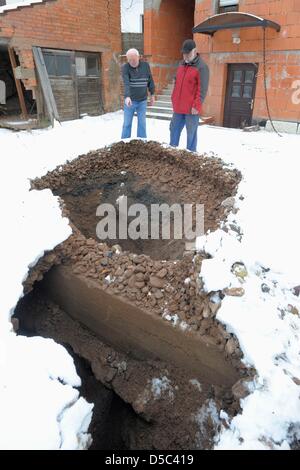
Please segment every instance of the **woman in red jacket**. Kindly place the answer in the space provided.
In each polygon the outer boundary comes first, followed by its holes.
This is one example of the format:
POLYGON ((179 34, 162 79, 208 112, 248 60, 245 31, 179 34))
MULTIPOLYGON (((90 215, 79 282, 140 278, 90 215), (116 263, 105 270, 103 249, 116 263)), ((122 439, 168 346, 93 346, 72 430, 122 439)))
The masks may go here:
POLYGON ((172 94, 173 116, 170 125, 170 146, 178 146, 181 133, 185 125, 187 133, 187 150, 196 151, 197 147, 197 135, 199 120, 199 115, 201 111, 201 106, 207 93, 209 78, 209 72, 208 67, 200 57, 196 49, 196 43, 191 39, 184 41, 182 48, 183 61, 179 66, 177 70, 174 88, 172 94))

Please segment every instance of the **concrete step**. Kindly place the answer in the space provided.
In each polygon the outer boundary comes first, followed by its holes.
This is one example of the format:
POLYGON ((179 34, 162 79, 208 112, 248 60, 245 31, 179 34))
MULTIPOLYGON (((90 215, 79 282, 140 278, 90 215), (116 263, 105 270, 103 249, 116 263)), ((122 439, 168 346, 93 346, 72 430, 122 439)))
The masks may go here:
POLYGON ((171 102, 167 102, 159 100, 155 101, 155 102, 153 106, 150 106, 150 104, 148 101, 148 106, 149 108, 156 107, 165 108, 171 110, 172 110, 172 104, 171 102))
POLYGON ((172 114, 159 113, 147 111, 146 116, 147 118, 154 119, 166 120, 170 121, 172 117, 172 114))
MULTIPOLYGON (((166 120, 170 121, 172 118, 173 113, 164 113, 153 111, 152 108, 148 108, 147 112, 146 113, 146 117, 151 119, 166 120)), ((212 124, 214 122, 214 118, 210 116, 204 116, 199 119, 199 126, 204 125, 212 124)))
POLYGON ((161 100, 158 100, 155 102, 155 106, 158 106, 168 108, 172 108, 172 102, 170 101, 161 100))
POLYGON ((164 114, 168 114, 172 113, 172 108, 168 107, 158 106, 157 103, 155 105, 148 108, 150 112, 156 112, 164 114))
POLYGON ((171 102, 171 95, 161 94, 157 95, 156 96, 157 100, 159 100, 171 102))

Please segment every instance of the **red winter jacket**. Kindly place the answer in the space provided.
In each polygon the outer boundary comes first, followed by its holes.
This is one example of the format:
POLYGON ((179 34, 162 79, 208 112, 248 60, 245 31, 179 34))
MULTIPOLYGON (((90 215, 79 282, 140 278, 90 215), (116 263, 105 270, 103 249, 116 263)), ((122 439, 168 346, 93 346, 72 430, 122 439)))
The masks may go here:
POLYGON ((188 64, 183 63, 178 67, 176 76, 176 80, 172 94, 173 112, 181 114, 191 114, 191 109, 195 108, 200 114, 201 110, 200 89, 201 91, 200 82, 200 72, 197 66, 193 62, 188 64))

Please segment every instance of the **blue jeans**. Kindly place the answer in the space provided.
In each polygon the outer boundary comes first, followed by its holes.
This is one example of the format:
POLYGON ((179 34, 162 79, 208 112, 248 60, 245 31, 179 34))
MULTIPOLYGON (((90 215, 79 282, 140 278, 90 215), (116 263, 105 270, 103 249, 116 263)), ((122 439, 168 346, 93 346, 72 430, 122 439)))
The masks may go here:
POLYGON ((135 110, 137 114, 138 123, 137 132, 137 137, 146 138, 146 117, 147 99, 142 101, 132 101, 132 105, 129 107, 124 103, 124 120, 121 139, 131 138, 132 123, 135 110))
POLYGON ((183 129, 186 124, 187 138, 187 149, 195 152, 197 148, 197 136, 199 121, 199 115, 173 113, 173 116, 170 125, 170 145, 175 147, 179 145, 180 136, 183 129))

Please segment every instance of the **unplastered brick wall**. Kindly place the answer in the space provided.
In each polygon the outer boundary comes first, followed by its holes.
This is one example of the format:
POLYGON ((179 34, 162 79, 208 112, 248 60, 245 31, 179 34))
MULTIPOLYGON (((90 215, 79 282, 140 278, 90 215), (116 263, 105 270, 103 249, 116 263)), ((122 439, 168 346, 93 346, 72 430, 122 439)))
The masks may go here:
MULTIPOLYGON (((280 33, 267 27, 266 34, 266 83, 271 115, 273 119, 300 122, 300 105, 296 89, 300 89, 300 0, 239 0, 239 11, 256 15, 274 21, 281 26, 280 33)), ((210 85, 204 108, 205 114, 214 115, 218 124, 222 124, 226 89, 227 71, 227 64, 236 63, 258 63, 258 72, 253 117, 259 119, 268 118, 264 88, 263 59, 263 28, 245 28, 240 30, 240 44, 233 44, 231 30, 219 31, 212 37, 202 34, 195 34, 195 39, 199 50, 210 68, 210 85)), ((197 0, 195 10, 195 21, 196 25, 215 13, 215 2, 208 0, 197 0)))
POLYGON ((146 3, 146 8, 144 14, 144 48, 145 54, 151 56, 150 63, 152 66, 153 75, 156 83, 157 91, 159 91, 172 80, 178 63, 181 58, 181 47, 184 40, 192 37, 192 29, 194 25, 194 16, 195 0, 162 0, 160 3, 156 1, 146 3))
MULTIPOLYGON (((8 40, 9 46, 14 47, 22 67, 34 69, 34 63, 32 51, 32 46, 37 46, 51 48, 95 52, 101 54, 103 92, 104 97, 105 111, 116 110, 119 106, 120 87, 118 57, 121 51, 120 0, 47 0, 43 2, 0 13, 0 37, 8 40)), ((35 79, 28 79, 23 81, 26 89, 34 89, 37 84, 35 79)))

